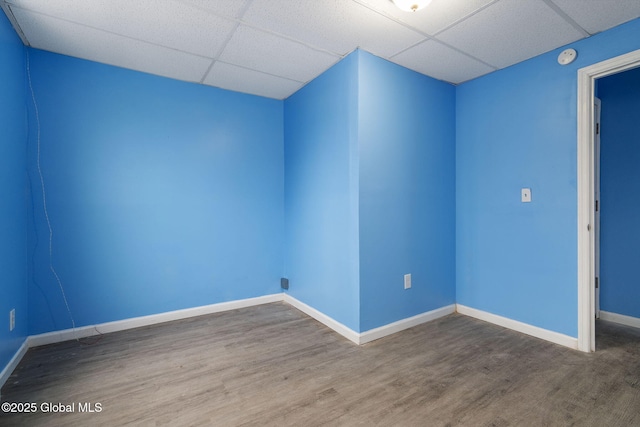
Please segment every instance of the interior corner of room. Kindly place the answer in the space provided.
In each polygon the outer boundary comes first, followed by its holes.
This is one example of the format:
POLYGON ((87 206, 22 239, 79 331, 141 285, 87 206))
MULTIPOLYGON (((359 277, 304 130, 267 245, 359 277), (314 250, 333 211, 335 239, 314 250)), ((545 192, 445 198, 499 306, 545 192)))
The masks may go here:
POLYGON ((24 46, 7 17, 0 13, 0 270, 0 386, 31 346, 278 301, 289 303, 359 345, 456 312, 586 352, 596 350, 594 316, 640 328, 640 288, 633 268, 640 238, 636 203, 629 191, 640 181, 640 116, 640 18, 460 84, 451 84, 408 69, 357 48, 285 99, 269 98, 162 77, 24 46), (568 46, 579 52, 576 61, 562 67, 556 58, 568 46), (594 96, 601 100, 600 122, 595 133, 594 96))

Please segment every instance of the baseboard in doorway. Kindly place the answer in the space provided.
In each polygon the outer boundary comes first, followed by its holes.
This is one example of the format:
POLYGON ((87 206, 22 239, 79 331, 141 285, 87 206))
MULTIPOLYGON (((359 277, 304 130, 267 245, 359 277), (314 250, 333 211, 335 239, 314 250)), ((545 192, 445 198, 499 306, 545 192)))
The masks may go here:
POLYGON ((574 349, 578 349, 578 339, 563 334, 538 327, 525 323, 466 306, 458 304, 456 304, 456 311, 461 314, 476 318, 509 329, 551 342, 557 344, 574 349))
POLYGON ((637 328, 640 328, 640 318, 604 311, 600 310, 600 320, 608 321, 620 324, 637 328))

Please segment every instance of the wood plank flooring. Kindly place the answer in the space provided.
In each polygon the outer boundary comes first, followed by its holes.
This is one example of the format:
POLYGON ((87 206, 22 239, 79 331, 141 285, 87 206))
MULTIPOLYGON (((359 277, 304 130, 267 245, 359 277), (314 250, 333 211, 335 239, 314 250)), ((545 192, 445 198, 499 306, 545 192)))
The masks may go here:
POLYGON ((455 314, 358 347, 285 303, 275 303, 110 334, 91 345, 73 341, 30 349, 2 390, 2 402, 35 402, 39 411, 27 414, 0 414, 1 426, 405 426, 640 426, 640 330, 603 322, 598 323, 596 354, 584 354, 464 316, 455 314), (42 413, 42 403, 75 404, 74 413, 42 413), (102 405, 102 412, 79 412, 79 402, 102 405))

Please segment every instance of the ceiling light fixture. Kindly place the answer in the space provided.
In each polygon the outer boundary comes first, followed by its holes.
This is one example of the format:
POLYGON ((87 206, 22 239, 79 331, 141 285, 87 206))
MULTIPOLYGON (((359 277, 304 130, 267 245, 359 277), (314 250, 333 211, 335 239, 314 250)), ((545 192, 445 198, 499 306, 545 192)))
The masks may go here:
POLYGON ((398 8, 404 11, 409 12, 415 12, 427 6, 432 0, 391 0, 398 8))

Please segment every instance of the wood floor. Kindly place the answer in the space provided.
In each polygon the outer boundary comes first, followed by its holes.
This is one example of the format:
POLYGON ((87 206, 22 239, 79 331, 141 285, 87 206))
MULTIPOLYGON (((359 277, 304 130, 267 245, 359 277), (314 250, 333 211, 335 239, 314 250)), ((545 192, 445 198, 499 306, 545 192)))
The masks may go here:
POLYGON ((105 335, 92 346, 73 341, 30 349, 2 390, 2 402, 36 402, 38 413, 0 415, 0 426, 320 426, 640 426, 640 330, 599 322, 597 334, 598 352, 591 354, 581 353, 464 316, 455 314, 358 347, 285 303, 275 303, 105 335), (50 403, 74 404, 74 413, 42 413, 41 406, 50 403), (80 412, 79 403, 101 404, 101 412, 80 412))

